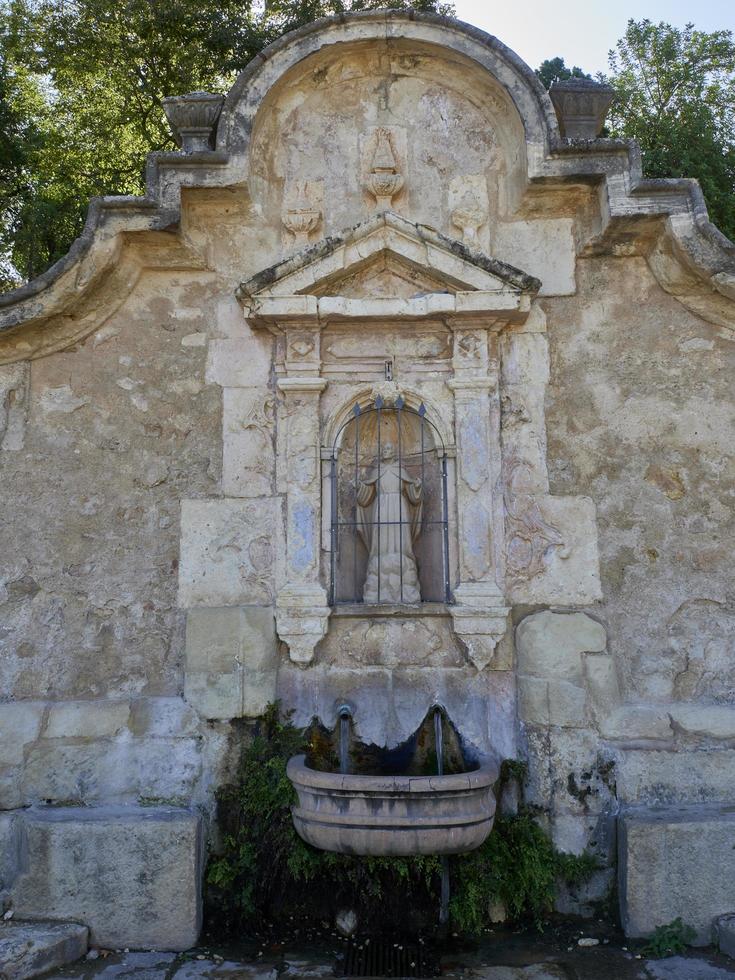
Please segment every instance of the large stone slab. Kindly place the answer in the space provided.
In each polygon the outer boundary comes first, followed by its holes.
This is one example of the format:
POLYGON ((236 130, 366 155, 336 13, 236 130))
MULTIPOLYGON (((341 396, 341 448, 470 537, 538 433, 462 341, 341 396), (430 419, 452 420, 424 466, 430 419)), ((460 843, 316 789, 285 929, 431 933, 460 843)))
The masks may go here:
POLYGON ((0 922, 0 976, 5 980, 25 980, 73 962, 86 954, 88 946, 88 930, 86 926, 70 923, 12 922, 0 922))
POLYGON ((179 567, 179 606, 267 605, 273 601, 275 568, 278 554, 277 501, 271 497, 255 500, 182 500, 181 505, 181 555, 179 567))
POLYGON ((201 873, 202 851, 200 816, 178 808, 132 807, 66 808, 29 810, 24 817, 29 856, 29 869, 17 878, 11 895, 17 916, 75 920, 89 925, 91 944, 101 947, 184 950, 196 943, 201 925, 201 873))
POLYGON ((625 810, 619 819, 619 884, 621 919, 627 936, 638 937, 650 935, 658 926, 667 924, 678 917, 696 930, 695 945, 708 945, 712 940, 712 921, 735 907, 735 807, 720 804, 694 805, 665 808, 638 807, 625 810))

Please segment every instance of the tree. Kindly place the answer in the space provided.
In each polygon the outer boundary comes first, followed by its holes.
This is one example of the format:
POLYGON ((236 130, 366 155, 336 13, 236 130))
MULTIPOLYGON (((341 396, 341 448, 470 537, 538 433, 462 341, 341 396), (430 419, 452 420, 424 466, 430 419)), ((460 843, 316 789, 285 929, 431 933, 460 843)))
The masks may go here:
POLYGON ((610 76, 606 79, 616 90, 616 97, 607 122, 612 136, 637 139, 641 146, 644 174, 650 177, 697 177, 702 187, 712 220, 729 238, 735 238, 735 46, 731 31, 699 32, 690 23, 681 30, 668 24, 629 20, 624 36, 609 55, 610 76))
MULTIPOLYGON (((142 194, 145 157, 150 151, 175 147, 162 108, 162 97, 194 90, 227 91, 238 73, 265 46, 288 31, 323 16, 384 6, 384 0, 268 0, 263 7, 254 0, 0 0, 0 122, 4 135, 0 144, 0 178, 5 186, 0 192, 0 288, 37 275, 65 253, 82 228, 89 198, 101 194, 142 194)), ((452 14, 452 7, 437 0, 391 0, 391 6, 452 14)))
POLYGON ((567 80, 571 78, 588 78, 592 77, 577 66, 570 68, 567 67, 562 57, 556 57, 544 61, 535 72, 538 77, 546 89, 548 90, 553 82, 567 80))

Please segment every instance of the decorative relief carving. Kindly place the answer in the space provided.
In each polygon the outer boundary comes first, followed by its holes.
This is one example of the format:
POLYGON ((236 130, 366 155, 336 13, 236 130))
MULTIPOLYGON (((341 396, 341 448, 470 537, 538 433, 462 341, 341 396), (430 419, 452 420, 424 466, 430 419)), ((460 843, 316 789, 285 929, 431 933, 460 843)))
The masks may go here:
POLYGON ((294 244, 298 247, 303 247, 309 244, 310 236, 318 230, 322 221, 322 204, 323 188, 321 182, 297 181, 287 193, 284 203, 283 224, 292 237, 294 244))
POLYGON ((449 184, 448 208, 453 232, 459 228, 463 242, 472 248, 489 251, 489 219, 490 209, 486 177, 482 174, 458 175, 449 184))
POLYGON ((404 186, 404 178, 399 170, 394 146, 392 133, 383 127, 376 131, 376 144, 373 152, 371 165, 366 182, 367 189, 375 197, 379 211, 390 209, 393 199, 397 196, 404 186))
POLYGON ((487 211, 473 193, 467 191, 458 206, 454 208, 451 214, 452 223, 461 230, 463 240, 468 246, 480 248, 479 230, 488 218, 487 211))
POLYGON ((560 558, 568 558, 570 553, 558 529, 544 518, 537 497, 532 491, 531 466, 513 454, 505 463, 505 483, 504 502, 506 518, 506 573, 510 584, 526 582, 545 571, 546 557, 551 549, 558 549, 560 558))

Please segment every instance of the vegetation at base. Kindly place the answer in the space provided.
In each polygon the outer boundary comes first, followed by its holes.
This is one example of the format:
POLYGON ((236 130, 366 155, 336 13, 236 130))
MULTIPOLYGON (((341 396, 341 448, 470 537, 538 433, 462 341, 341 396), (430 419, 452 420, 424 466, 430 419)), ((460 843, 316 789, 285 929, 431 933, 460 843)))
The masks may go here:
MULTIPOLYGON (((341 907, 357 907, 363 929, 392 930, 399 922, 402 928, 418 930, 435 924, 439 908, 441 862, 437 856, 409 858, 360 858, 320 851, 304 843, 295 832, 289 811, 296 795, 285 771, 289 757, 310 749, 310 735, 279 716, 278 705, 271 705, 257 724, 254 735, 243 751, 235 780, 218 793, 222 850, 210 859, 207 875, 208 892, 207 901, 211 920, 226 930, 267 930, 267 924, 274 919, 318 920, 333 916, 341 907)), ((488 925, 489 904, 502 901, 513 921, 530 919, 539 926, 552 908, 556 881, 559 877, 571 884, 584 880, 597 866, 590 856, 577 858, 557 853, 529 811, 524 810, 516 817, 499 817, 487 842, 476 852, 450 859, 451 911, 454 929, 476 934, 488 925)), ((518 763, 505 768, 509 776, 523 776, 523 765, 518 763)))
POLYGON ((678 917, 666 925, 658 926, 649 938, 647 943, 641 950, 642 954, 651 958, 662 958, 683 953, 696 937, 696 932, 692 927, 683 923, 681 917, 678 917))

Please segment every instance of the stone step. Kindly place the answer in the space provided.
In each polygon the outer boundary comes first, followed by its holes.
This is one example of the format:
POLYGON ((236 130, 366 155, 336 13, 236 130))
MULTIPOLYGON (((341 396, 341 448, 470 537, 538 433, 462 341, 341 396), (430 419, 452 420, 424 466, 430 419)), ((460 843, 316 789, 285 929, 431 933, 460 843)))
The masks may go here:
POLYGON ((0 921, 0 980, 25 980, 73 962, 86 954, 88 947, 88 927, 74 923, 15 921, 0 921))

